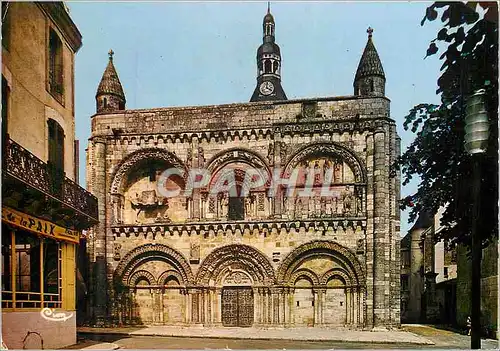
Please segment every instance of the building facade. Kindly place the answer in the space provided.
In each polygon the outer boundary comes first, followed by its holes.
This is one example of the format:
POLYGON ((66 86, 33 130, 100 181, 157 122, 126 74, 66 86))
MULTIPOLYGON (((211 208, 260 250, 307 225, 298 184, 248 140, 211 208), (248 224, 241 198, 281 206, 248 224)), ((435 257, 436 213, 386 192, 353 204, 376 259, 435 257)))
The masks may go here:
POLYGON ((2 2, 2 296, 2 340, 8 348, 16 349, 31 348, 59 348, 76 343, 75 297, 76 293, 75 255, 82 230, 97 223, 97 199, 78 185, 77 144, 75 140, 74 107, 74 57, 81 45, 81 36, 62 2, 43 3, 25 2, 2 2))
POLYGON ((426 213, 421 214, 406 236, 401 239, 401 323, 439 322, 445 324, 455 324, 457 263, 457 250, 442 240, 436 242, 435 238, 442 229, 440 220, 444 209, 440 209, 434 217, 426 213))
POLYGON ((275 21, 269 10, 263 20, 263 42, 257 52, 257 85, 249 103, 221 105, 127 110, 125 95, 116 71, 112 52, 96 94, 97 112, 92 118, 92 131, 87 154, 87 187, 99 200, 99 225, 92 229, 88 244, 88 253, 94 275, 91 283, 89 316, 97 326, 105 323, 222 326, 311 326, 365 328, 398 327, 400 323, 399 268, 399 176, 390 177, 389 167, 399 153, 400 143, 385 93, 385 74, 373 42, 371 30, 354 79, 354 94, 350 96, 288 100, 281 83, 281 52, 275 40, 275 21), (291 183, 296 191, 287 191, 291 183))
MULTIPOLYGON (((423 213, 406 236, 401 241, 401 323, 417 323, 428 322, 452 325, 467 330, 467 318, 471 316, 471 262, 469 248, 461 244, 453 246, 442 240, 438 241, 435 239, 443 229, 440 222, 445 209, 441 207, 434 216, 423 213)), ((481 326, 483 335, 498 339, 498 241, 494 241, 482 250, 481 273, 481 326)))

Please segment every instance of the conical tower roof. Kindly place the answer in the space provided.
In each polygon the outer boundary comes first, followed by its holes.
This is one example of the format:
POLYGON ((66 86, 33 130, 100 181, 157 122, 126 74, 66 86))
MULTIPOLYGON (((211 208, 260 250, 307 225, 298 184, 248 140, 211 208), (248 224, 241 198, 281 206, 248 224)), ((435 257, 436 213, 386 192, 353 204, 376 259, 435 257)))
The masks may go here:
POLYGON ((369 27, 367 31, 369 35, 367 43, 359 63, 355 77, 355 81, 361 78, 369 76, 380 76, 385 78, 385 74, 379 56, 375 47, 372 40, 373 29, 369 27))
POLYGON ((114 52, 110 49, 109 56, 109 61, 98 87, 96 97, 103 94, 112 94, 117 96, 121 98, 125 101, 125 97, 123 89, 117 73, 113 63, 113 56, 114 52))

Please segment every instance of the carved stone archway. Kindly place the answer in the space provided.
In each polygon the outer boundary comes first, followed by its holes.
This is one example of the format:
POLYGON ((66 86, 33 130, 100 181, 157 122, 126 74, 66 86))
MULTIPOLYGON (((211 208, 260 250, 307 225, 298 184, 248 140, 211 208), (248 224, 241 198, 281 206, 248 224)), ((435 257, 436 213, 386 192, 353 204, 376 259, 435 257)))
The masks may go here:
POLYGON ((127 285, 130 276, 134 273, 135 269, 145 262, 157 260, 162 260, 171 264, 180 275, 184 283, 191 283, 193 280, 193 275, 189 264, 185 257, 181 253, 174 249, 162 244, 145 244, 132 250, 123 257, 115 271, 115 278, 127 285))
POLYGON ((348 273, 343 270, 336 268, 338 269, 333 269, 328 271, 324 273, 320 280, 320 284, 325 285, 327 285, 328 281, 332 278, 337 276, 342 278, 347 285, 351 285, 354 283, 348 273))
POLYGON ((278 283, 286 284, 286 283, 290 282, 292 275, 297 267, 297 263, 308 256, 327 255, 336 257, 351 270, 353 276, 350 280, 354 282, 357 285, 365 286, 365 273, 359 261, 351 250, 333 241, 321 240, 316 240, 301 245, 287 255, 278 268, 276 276, 278 283))
POLYGON ((175 277, 179 283, 179 284, 184 285, 186 285, 186 282, 185 282, 183 277, 182 276, 178 271, 172 270, 168 270, 164 272, 163 272, 158 279, 157 284, 161 286, 164 286, 166 282, 167 278, 171 277, 175 277))
POLYGON ((275 280, 275 272, 268 258, 261 252, 255 248, 247 245, 239 244, 231 244, 217 248, 213 251, 205 258, 201 264, 197 274, 196 281, 198 284, 208 286, 212 281, 212 284, 219 280, 221 274, 227 273, 229 267, 231 270, 243 270, 247 272, 255 283, 264 284, 272 284, 275 280))
POLYGON ((352 170, 357 183, 366 183, 366 169, 364 165, 353 152, 349 150, 345 147, 333 142, 321 142, 319 143, 314 143, 306 145, 300 149, 290 158, 282 172, 282 176, 290 173, 293 169, 297 167, 302 160, 310 156, 320 156, 324 157, 330 155, 339 158, 349 165, 352 170))
POLYGON ((150 272, 143 270, 137 270, 139 271, 135 271, 132 275, 131 274, 128 280, 128 286, 131 287, 135 287, 140 280, 146 280, 148 283, 148 285, 154 285, 156 281, 155 277, 150 272))
POLYGON ((164 161, 174 167, 184 172, 184 177, 186 180, 187 174, 187 169, 183 162, 178 157, 168 150, 159 148, 144 148, 136 151, 125 157, 122 161, 116 168, 111 178, 110 193, 113 194, 122 194, 126 177, 135 166, 140 162, 146 160, 157 160, 164 161))
POLYGON ((294 285, 299 278, 303 277, 307 277, 311 282, 314 286, 320 285, 319 284, 319 280, 316 274, 312 271, 308 269, 300 269, 296 271, 290 276, 290 279, 289 284, 294 285))
POLYGON ((207 170, 213 175, 230 163, 236 162, 240 162, 248 164, 251 167, 265 172, 268 178, 268 183, 271 176, 271 172, 268 165, 265 161, 263 157, 253 151, 245 149, 239 148, 233 148, 231 149, 227 149, 217 154, 211 158, 207 164, 207 170))

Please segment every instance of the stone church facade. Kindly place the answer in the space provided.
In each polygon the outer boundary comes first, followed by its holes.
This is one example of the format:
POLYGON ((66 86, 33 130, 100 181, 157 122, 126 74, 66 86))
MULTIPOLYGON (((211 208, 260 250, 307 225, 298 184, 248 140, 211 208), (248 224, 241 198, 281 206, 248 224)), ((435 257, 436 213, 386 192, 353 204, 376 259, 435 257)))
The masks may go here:
POLYGON ((275 21, 269 10, 263 21, 263 43, 257 51, 258 83, 250 102, 223 105, 127 110, 125 96, 114 65, 112 53, 96 95, 97 113, 92 116, 92 131, 87 154, 87 187, 99 200, 99 224, 89 232, 88 253, 92 267, 89 312, 96 325, 110 320, 125 324, 286 327, 299 326, 364 328, 398 327, 400 323, 399 252, 399 176, 391 177, 389 167, 401 149, 395 123, 390 117, 389 101, 385 96, 385 75, 369 29, 369 37, 356 74, 352 96, 288 100, 281 85, 281 54, 275 39, 275 21), (190 171, 203 168, 209 175, 204 183, 187 191, 190 171), (295 192, 289 192, 286 183, 294 173, 295 192), (177 196, 165 196, 165 189, 178 192, 177 196), (175 169, 178 173, 166 178, 165 171, 175 169), (259 186, 251 186, 256 177, 263 180, 259 186), (330 192, 321 193, 325 183, 330 192))

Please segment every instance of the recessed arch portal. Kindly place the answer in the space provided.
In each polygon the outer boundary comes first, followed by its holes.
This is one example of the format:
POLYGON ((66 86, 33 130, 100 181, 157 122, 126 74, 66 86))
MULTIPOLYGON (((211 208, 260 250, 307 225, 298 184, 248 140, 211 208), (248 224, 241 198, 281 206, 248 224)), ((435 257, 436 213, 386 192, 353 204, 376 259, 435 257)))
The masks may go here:
MULTIPOLYGON (((340 267, 344 269, 349 275, 349 280, 353 285, 364 286, 365 282, 365 276, 364 271, 359 261, 356 257, 354 253, 347 248, 333 241, 321 240, 316 240, 304 244, 298 247, 287 255, 278 268, 276 276, 278 283, 290 283, 294 274, 300 271, 301 264, 311 259, 324 257, 340 263, 340 267)), ((321 279, 322 284, 324 279, 321 279)))
MULTIPOLYGON (((145 244, 132 250, 123 257, 115 271, 115 279, 122 282, 126 285, 128 284, 130 276, 135 273, 136 269, 146 262, 157 261, 161 261, 166 262, 171 265, 182 279, 182 283, 187 284, 193 281, 193 275, 189 264, 185 257, 181 253, 174 249, 162 244, 145 244)), ((153 277, 151 283, 152 284, 156 284, 157 282, 153 277)))
POLYGON ((282 172, 282 176, 289 174, 295 168, 305 159, 317 156, 326 157, 330 156, 334 159, 339 159, 346 163, 351 169, 354 175, 356 183, 366 183, 366 170, 363 164, 354 153, 343 146, 333 142, 321 142, 306 145, 297 151, 290 159, 282 172))
POLYGON ((254 283, 265 284, 269 284, 275 282, 275 275, 273 267, 267 257, 261 252, 255 248, 247 245, 239 244, 232 244, 220 247, 211 252, 203 261, 200 266, 196 279, 197 284, 210 285, 220 284, 221 278, 227 274, 229 270, 240 270, 246 272, 251 278, 254 283))
POLYGON ((141 164, 146 161, 158 161, 163 162, 175 168, 184 173, 184 181, 187 176, 187 169, 183 162, 178 157, 168 150, 159 148, 147 148, 136 151, 125 157, 121 163, 116 168, 111 178, 110 193, 113 194, 123 194, 127 178, 133 170, 134 170, 141 164))

